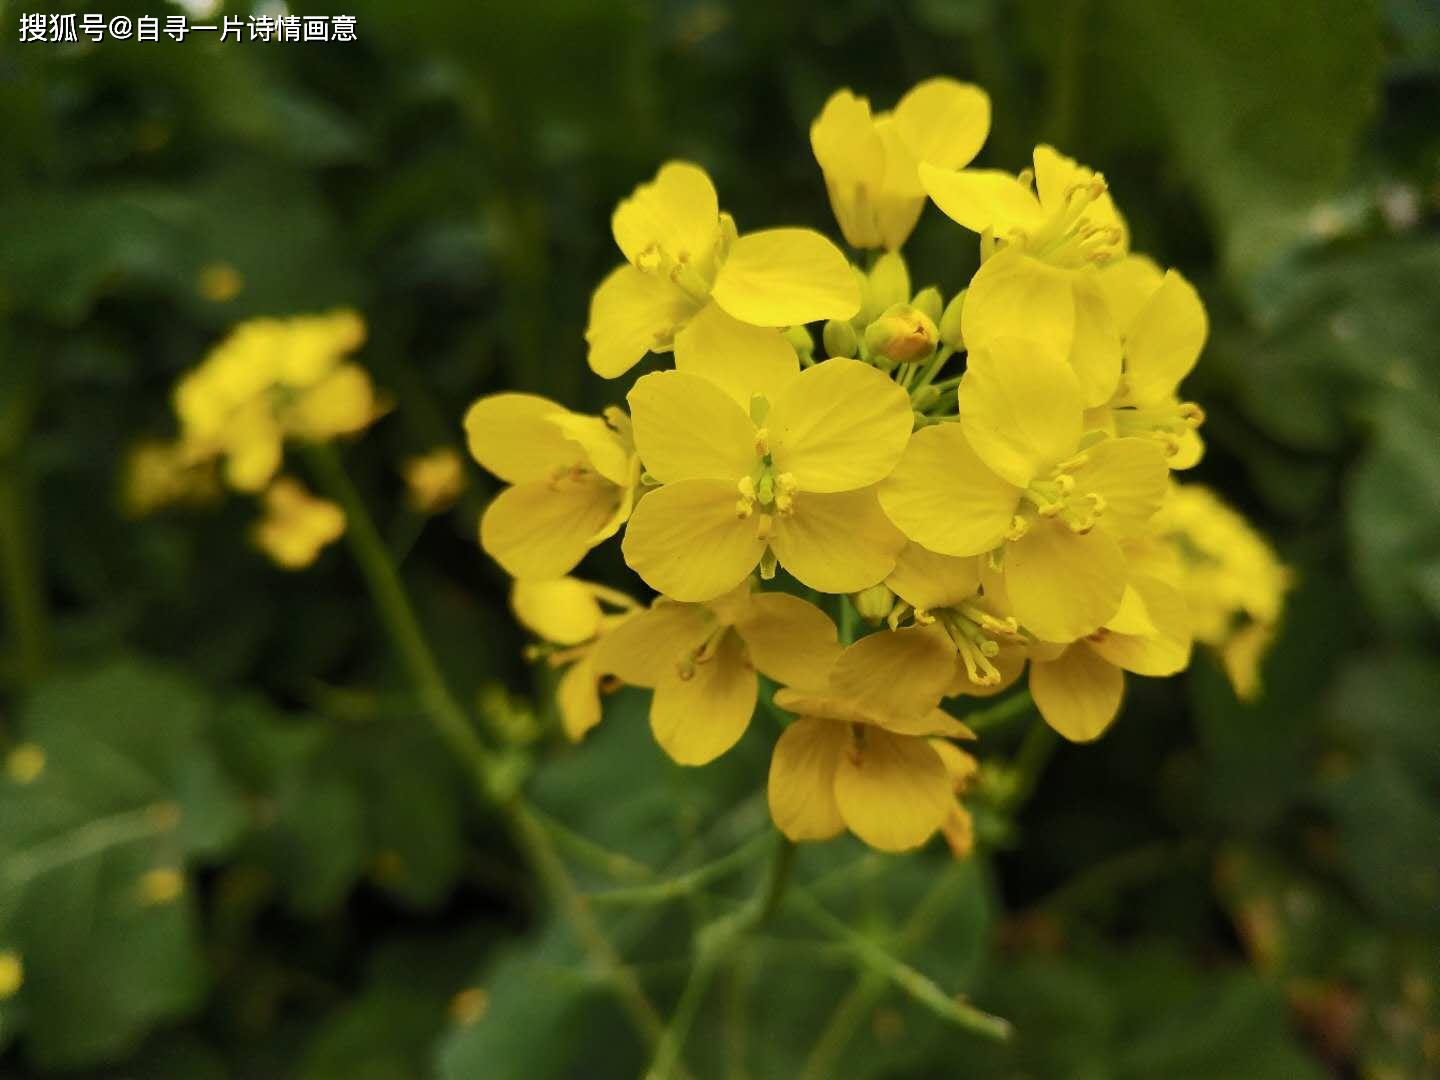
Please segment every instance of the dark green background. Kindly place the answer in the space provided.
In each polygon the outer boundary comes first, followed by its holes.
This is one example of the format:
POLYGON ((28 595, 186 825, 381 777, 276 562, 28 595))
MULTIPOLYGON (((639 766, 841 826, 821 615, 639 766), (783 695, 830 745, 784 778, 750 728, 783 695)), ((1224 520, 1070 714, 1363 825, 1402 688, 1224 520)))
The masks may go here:
MULTIPOLYGON (((1187 393, 1205 405, 1210 454, 1197 471, 1271 536, 1299 578, 1259 704, 1238 705, 1209 657, 1163 684, 1134 680, 1123 718, 1099 745, 1060 749, 1019 817, 982 813, 985 856, 955 870, 940 853, 883 859, 846 840, 802 853, 796 885, 939 981, 1016 1022, 1017 1040, 1000 1050, 950 1029, 885 984, 856 983, 851 960, 787 914, 720 976, 705 1003, 686 1059, 697 1076, 856 1077, 1407 1078, 1440 1074, 1440 63, 1440 10, 1426 0, 952 0, 841 0, 831 3, 357 3, 296 9, 357 15, 358 44, 16 45, 20 6, 5 7, 0 59, 0 552, 5 559, 0 741, 43 743, 50 763, 33 786, 0 781, 0 944, 26 956, 26 987, 0 1006, 0 1073, 196 1078, 629 1077, 645 1056, 490 815, 470 796, 409 692, 342 545, 298 576, 277 571, 246 543, 253 503, 131 521, 118 511, 118 470, 134 439, 173 434, 168 387, 239 319, 354 305, 371 327, 361 358, 398 407, 343 455, 388 535, 410 532, 397 466, 410 453, 458 440, 460 415, 480 393, 518 387, 588 408, 621 399, 583 364, 588 291, 619 258, 607 230, 612 205, 670 156, 702 162, 743 229, 796 222, 834 232, 807 129, 829 92, 846 85, 886 107, 918 79, 942 73, 982 83, 994 99, 994 129, 979 164, 1017 170, 1040 138, 1105 171, 1140 248, 1190 275, 1210 307, 1212 340, 1187 393), (177 904, 137 907, 136 876, 183 858, 190 886, 177 904), (201 297, 198 272, 218 260, 238 269, 245 289, 226 304, 201 297), (464 986, 487 988, 491 1013, 477 1026, 452 1025, 446 1003, 464 986), (161 799, 183 807, 183 829, 157 832, 135 813, 161 799), (814 1050, 828 1024, 848 1039, 814 1050)), ((735 754, 701 773, 671 766, 649 742, 642 695, 628 691, 578 751, 551 735, 521 748, 535 800, 560 821, 659 870, 723 853, 764 825, 758 792, 775 726, 762 715, 735 754)), ((427 527, 403 566, 445 669, 467 701, 490 679, 531 692, 501 575, 474 543, 476 514, 492 482, 476 469, 470 499, 427 527)), ((605 921, 664 1009, 685 973, 690 924, 724 903, 714 895, 605 921)), ((958 289, 976 265, 975 240, 929 209, 908 250, 916 282, 958 289)), ((613 549, 590 557, 585 574, 636 589, 613 549)), ((981 755, 1003 761, 1030 719, 985 738, 981 755)), ((610 884, 581 858, 571 868, 586 890, 610 884)), ((743 896, 745 876, 713 891, 743 896)))

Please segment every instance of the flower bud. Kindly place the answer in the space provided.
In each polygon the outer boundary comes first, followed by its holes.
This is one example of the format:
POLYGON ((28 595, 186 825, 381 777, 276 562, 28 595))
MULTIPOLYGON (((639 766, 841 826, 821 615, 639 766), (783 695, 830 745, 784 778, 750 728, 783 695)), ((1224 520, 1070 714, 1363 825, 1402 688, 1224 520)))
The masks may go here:
POLYGON ((795 325, 787 328, 783 331, 784 336, 795 351, 802 364, 808 364, 813 360, 814 346, 814 339, 808 327, 801 325, 795 325))
POLYGON ((939 322, 939 334, 941 342, 952 349, 961 351, 964 347, 961 326, 965 298, 968 290, 961 290, 947 305, 939 322))
POLYGON ((836 357, 853 358, 858 350, 858 337, 854 328, 848 321, 830 320, 825 325, 823 332, 823 343, 827 357, 836 357))
POLYGON ((883 584, 878 584, 852 595, 851 600, 858 614, 870 624, 877 625, 884 621, 893 607, 895 597, 891 590, 883 584))
POLYGON ((871 356, 882 356, 896 363, 916 362, 928 358, 934 351, 939 336, 935 324, 924 312, 904 303, 894 305, 866 328, 865 345, 871 356))
POLYGON ((912 306, 922 312, 936 324, 940 322, 944 305, 940 291, 934 286, 929 286, 917 293, 911 302, 912 306))

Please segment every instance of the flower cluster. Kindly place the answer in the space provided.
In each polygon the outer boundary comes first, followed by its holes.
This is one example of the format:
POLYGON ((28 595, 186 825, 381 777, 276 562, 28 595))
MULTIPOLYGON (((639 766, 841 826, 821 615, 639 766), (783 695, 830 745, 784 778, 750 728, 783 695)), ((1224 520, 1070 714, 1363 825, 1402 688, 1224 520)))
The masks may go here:
POLYGON ((1024 676, 1041 715, 1068 740, 1098 738, 1118 714, 1127 674, 1164 677, 1187 667, 1195 637, 1252 659, 1230 665, 1244 684, 1278 617, 1284 574, 1262 543, 1211 497, 1172 478, 1202 458, 1201 410, 1179 391, 1206 343, 1207 314, 1185 277, 1130 251, 1130 234, 1102 175, 1043 145, 1019 174, 968 167, 989 135, 990 101, 979 87, 933 78, 882 114, 848 90, 834 94, 811 126, 811 141, 837 221, 859 264, 817 232, 794 227, 741 232, 701 167, 672 161, 618 205, 610 224, 623 261, 595 290, 586 335, 590 368, 613 380, 653 353, 674 363, 636 378, 622 408, 587 417, 536 395, 505 393, 476 401, 464 420, 473 457, 506 485, 482 516, 480 543, 514 578, 516 615, 545 642, 536 652, 567 668, 558 692, 566 730, 576 738, 600 720, 599 692, 617 682, 653 689, 650 719, 656 740, 677 763, 701 765, 728 751, 743 735, 770 679, 775 706, 793 716, 774 749, 767 791, 775 823, 793 840, 824 839, 847 829, 880 850, 912 849, 941 830, 959 854, 969 849, 969 822, 958 800, 978 766, 955 742, 974 737, 941 703, 999 693, 1024 676), (901 250, 928 200, 978 243, 980 270, 949 302, 935 286, 914 290, 901 250), (624 560, 658 596, 648 606, 567 577, 591 548, 619 534, 624 560), (1232 626, 1238 610, 1258 629, 1242 640, 1232 626), (867 631, 852 641, 856 612, 867 631))

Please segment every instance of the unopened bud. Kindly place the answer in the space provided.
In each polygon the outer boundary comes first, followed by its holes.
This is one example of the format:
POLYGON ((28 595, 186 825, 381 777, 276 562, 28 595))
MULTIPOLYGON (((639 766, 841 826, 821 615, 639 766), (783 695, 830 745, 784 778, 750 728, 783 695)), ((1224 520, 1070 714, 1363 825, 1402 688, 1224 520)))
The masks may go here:
POLYGON ((871 355, 884 357, 897 363, 915 362, 928 358, 934 351, 939 336, 935 324, 924 312, 904 303, 894 305, 866 328, 865 345, 871 355))
POLYGON ((784 336, 795 351, 802 364, 808 364, 813 360, 814 346, 814 340, 809 328, 801 324, 788 327, 784 331, 784 336))
POLYGON ((877 625, 883 622, 890 613, 896 598, 889 588, 881 583, 851 595, 851 600, 858 614, 870 624, 877 625))
POLYGON ((823 343, 827 357, 854 358, 858 349, 858 337, 855 330, 849 322, 837 320, 830 320, 825 325, 823 332, 823 343))
POLYGON ((947 305, 939 322, 939 335, 942 343, 954 350, 962 350, 964 346, 961 325, 965 300, 968 290, 961 290, 947 305))
POLYGON ((906 303, 911 295, 910 278, 907 266, 900 252, 888 252, 878 258, 867 276, 863 310, 868 316, 867 322, 872 321, 894 305, 906 303))
POLYGON ((917 293, 911 302, 912 306, 923 313, 937 324, 941 321, 944 304, 939 288, 930 285, 917 293))

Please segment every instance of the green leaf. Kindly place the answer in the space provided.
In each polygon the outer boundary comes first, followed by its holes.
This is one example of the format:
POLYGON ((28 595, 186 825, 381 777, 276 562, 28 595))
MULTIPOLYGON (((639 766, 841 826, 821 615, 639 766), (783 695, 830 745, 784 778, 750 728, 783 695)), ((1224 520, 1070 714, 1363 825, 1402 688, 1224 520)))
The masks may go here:
POLYGON ((138 662, 119 662, 91 672, 59 676, 37 688, 20 709, 19 738, 44 753, 44 771, 25 784, 12 777, 0 786, 0 940, 21 954, 27 971, 22 992, 0 1009, 24 1008, 30 1057, 45 1067, 74 1066, 98 1061, 131 1048, 156 1023, 187 1013, 201 1002, 206 980, 197 944, 195 910, 188 886, 172 897, 148 875, 182 873, 191 859, 220 854, 235 842, 245 823, 243 807, 204 739, 210 704, 190 683, 161 669, 138 662))

